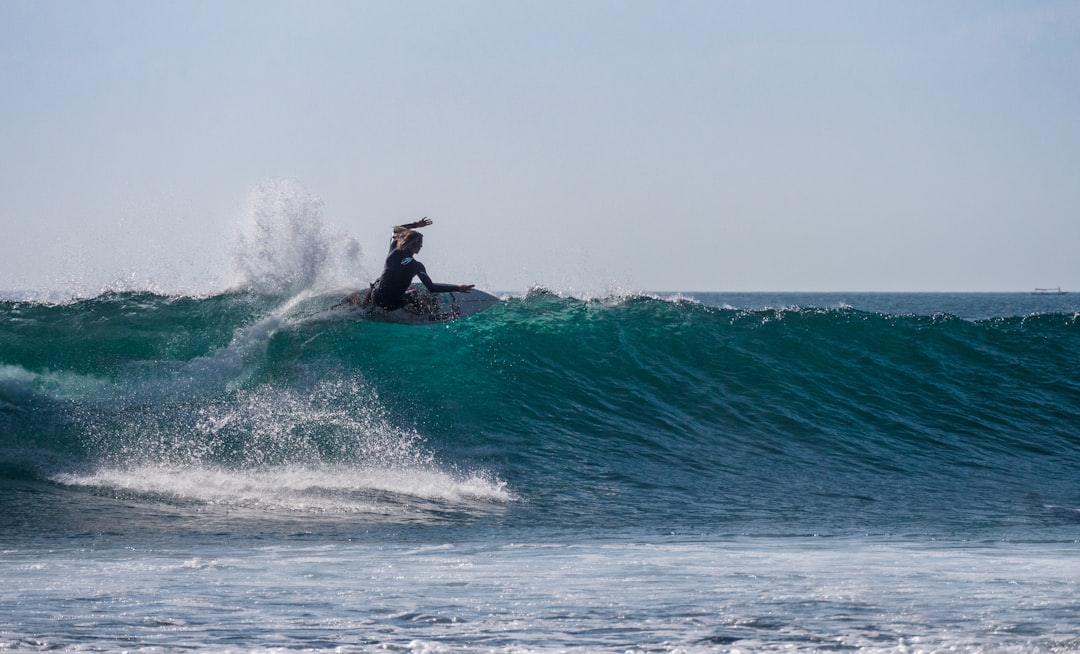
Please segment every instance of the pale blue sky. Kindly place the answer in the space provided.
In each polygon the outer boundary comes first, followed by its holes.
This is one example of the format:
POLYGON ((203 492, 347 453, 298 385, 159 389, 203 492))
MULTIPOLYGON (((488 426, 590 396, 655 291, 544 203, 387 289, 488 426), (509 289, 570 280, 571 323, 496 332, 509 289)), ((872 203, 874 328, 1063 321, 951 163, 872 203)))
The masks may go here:
POLYGON ((514 291, 539 283, 555 290, 1025 291, 1049 284, 1080 292, 1080 2, 908 1, 596 2, 278 2, 5 0, 0 6, 0 217, 8 237, 0 239, 0 288, 94 289, 120 280, 170 291, 203 291, 227 279, 235 233, 255 189, 283 183, 319 202, 327 232, 354 237, 365 249, 358 282, 377 273, 390 225, 427 215, 434 219, 422 258, 437 280, 514 291))

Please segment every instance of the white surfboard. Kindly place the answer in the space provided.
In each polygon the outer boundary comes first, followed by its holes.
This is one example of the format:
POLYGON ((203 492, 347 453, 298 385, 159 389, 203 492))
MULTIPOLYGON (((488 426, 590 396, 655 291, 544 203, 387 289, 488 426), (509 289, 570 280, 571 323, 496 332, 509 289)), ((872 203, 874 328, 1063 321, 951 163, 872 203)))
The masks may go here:
POLYGON ((346 298, 340 304, 368 319, 405 324, 429 324, 446 322, 477 314, 499 303, 500 299, 484 291, 474 289, 466 292, 430 293, 421 283, 413 283, 406 293, 407 301, 405 308, 389 311, 371 306, 362 306, 362 299, 366 292, 362 291, 346 298))

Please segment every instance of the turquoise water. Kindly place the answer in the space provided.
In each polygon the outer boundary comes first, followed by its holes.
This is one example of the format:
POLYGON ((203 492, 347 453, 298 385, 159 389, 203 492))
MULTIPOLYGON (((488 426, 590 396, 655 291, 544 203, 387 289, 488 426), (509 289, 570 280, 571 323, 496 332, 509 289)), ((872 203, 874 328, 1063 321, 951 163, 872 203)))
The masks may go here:
POLYGON ((1080 649, 1080 484, 1080 298, 1021 294, 745 294, 617 295, 586 300, 535 290, 470 319, 430 328, 373 323, 328 310, 337 295, 230 293, 200 298, 121 292, 67 303, 0 301, 0 650, 273 651, 820 651, 1069 651, 1080 649))

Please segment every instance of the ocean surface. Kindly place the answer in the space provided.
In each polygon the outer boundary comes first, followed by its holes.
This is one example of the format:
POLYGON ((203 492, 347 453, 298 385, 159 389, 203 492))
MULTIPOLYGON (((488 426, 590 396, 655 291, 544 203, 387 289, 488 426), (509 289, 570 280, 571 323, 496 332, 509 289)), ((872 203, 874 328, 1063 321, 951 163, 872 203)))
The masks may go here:
POLYGON ((370 322, 330 308, 340 294, 239 291, 198 297, 120 291, 60 302, 10 298, 0 301, 0 651, 259 652, 772 652, 1080 652, 1080 296, 1015 294, 625 294, 580 298, 538 289, 512 295, 484 314, 451 323, 419 327, 370 322))

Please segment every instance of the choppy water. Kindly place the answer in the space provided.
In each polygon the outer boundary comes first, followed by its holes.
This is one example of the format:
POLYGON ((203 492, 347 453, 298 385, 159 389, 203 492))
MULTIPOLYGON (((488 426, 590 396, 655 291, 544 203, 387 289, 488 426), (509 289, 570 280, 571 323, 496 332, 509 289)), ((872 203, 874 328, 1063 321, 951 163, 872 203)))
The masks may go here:
POLYGON ((0 650, 94 650, 590 651, 866 650, 879 651, 1069 651, 1080 649, 1080 484, 1080 329, 1076 296, 990 295, 628 295, 583 300, 536 290, 475 317, 442 326, 416 327, 367 322, 327 310, 336 295, 231 293, 195 298, 124 292, 58 304, 18 300, 0 304, 0 650))

